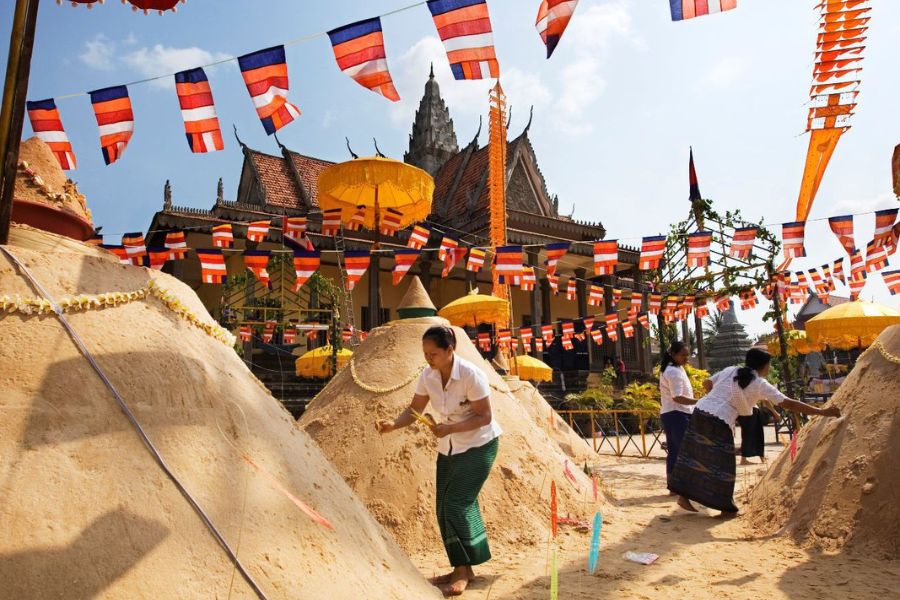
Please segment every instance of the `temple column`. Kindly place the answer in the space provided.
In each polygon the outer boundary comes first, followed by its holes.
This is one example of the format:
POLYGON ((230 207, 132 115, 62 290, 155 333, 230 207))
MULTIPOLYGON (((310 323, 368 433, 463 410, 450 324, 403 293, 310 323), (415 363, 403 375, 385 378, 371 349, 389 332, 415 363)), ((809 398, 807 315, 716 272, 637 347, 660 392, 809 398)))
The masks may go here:
MULTIPOLYGON (((540 330, 539 326, 545 323, 550 324, 552 320, 551 302, 552 292, 548 279, 540 279, 541 303, 542 311, 541 309, 542 320, 538 322, 533 323, 534 326, 538 326, 537 332, 535 334, 536 336, 540 335, 540 330)), ((543 353, 540 353, 539 358, 543 358, 543 353)), ((536 358, 538 355, 536 352, 535 354, 536 358)))
MULTIPOLYGON (((541 300, 538 296, 538 288, 530 293, 529 298, 532 324, 540 324, 542 319, 541 312, 542 304, 541 300)), ((534 267, 539 267, 539 254, 540 250, 536 248, 528 248, 526 251, 528 258, 528 265, 534 267)), ((541 280, 541 293, 543 290, 543 280, 541 280)), ((539 271, 536 268, 535 273, 539 271)))
MULTIPOLYGON (((577 300, 578 316, 582 319, 588 315, 587 303, 588 291, 586 278, 587 273, 585 268, 577 268, 573 271, 577 279, 576 284, 576 296, 577 300)), ((588 370, 592 370, 593 365, 592 356, 592 346, 593 342, 587 338, 586 344, 588 359, 588 370)))
POLYGON ((380 264, 381 256, 380 252, 373 252, 370 259, 368 293, 369 315, 368 322, 364 325, 367 327, 367 331, 371 331, 380 325, 381 318, 380 311, 381 306, 380 297, 380 264))

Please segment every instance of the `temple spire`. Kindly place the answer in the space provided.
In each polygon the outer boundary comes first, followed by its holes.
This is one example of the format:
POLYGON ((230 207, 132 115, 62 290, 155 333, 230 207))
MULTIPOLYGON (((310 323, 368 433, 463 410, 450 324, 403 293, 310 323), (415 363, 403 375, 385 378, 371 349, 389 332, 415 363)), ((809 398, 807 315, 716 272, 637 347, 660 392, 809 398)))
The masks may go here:
POLYGON ((452 121, 445 103, 440 94, 439 84, 435 78, 432 64, 428 80, 425 85, 424 94, 416 113, 410 137, 409 149, 404 156, 404 161, 420 168, 434 176, 445 162, 459 151, 458 144, 452 121))

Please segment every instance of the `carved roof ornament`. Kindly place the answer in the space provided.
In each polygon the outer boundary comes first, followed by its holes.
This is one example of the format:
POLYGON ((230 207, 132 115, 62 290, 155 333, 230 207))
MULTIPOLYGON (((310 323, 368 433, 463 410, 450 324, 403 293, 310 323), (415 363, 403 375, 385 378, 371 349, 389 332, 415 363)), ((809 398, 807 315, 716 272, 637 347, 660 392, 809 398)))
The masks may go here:
POLYGON ((440 93, 439 85, 435 78, 432 65, 428 80, 425 85, 425 90, 416 113, 409 141, 409 148, 404 157, 404 161, 420 168, 434 176, 445 162, 460 150, 449 111, 440 93))
POLYGON ((220 177, 217 184, 217 193, 216 204, 221 205, 224 200, 224 190, 223 179, 220 177))
POLYGON ((170 181, 166 180, 164 187, 164 200, 163 209, 167 211, 172 210, 172 193, 170 181))

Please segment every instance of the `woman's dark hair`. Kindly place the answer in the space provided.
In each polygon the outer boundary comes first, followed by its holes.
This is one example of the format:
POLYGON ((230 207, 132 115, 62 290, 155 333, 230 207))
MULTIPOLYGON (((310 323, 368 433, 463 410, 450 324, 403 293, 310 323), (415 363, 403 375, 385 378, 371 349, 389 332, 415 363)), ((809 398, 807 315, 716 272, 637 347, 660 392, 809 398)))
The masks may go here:
POLYGON ((443 326, 432 326, 424 334, 422 339, 431 341, 438 347, 444 350, 456 347, 456 338, 455 333, 451 327, 443 326))
POLYGON ((739 368, 737 374, 734 379, 742 389, 746 389, 749 385, 756 377, 758 370, 763 368, 771 361, 772 357, 768 352, 757 348, 751 348, 746 355, 744 367, 739 368))
POLYGON ((666 370, 668 366, 674 364, 674 355, 684 350, 688 346, 682 341, 674 341, 663 355, 660 373, 661 374, 666 370))

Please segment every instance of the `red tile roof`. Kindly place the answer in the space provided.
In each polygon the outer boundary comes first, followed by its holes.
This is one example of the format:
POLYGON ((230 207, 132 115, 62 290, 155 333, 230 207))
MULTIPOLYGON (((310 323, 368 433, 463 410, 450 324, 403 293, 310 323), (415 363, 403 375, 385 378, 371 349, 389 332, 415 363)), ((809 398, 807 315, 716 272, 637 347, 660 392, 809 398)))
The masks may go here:
MULTIPOLYGON (((269 204, 296 209, 305 209, 301 194, 295 182, 288 165, 282 156, 274 156, 254 150, 248 150, 248 154, 253 162, 262 184, 265 189, 266 199, 269 204)), ((290 152, 291 157, 306 190, 314 206, 318 206, 317 202, 318 180, 319 175, 325 168, 335 163, 290 152)))
POLYGON ((321 173, 329 166, 335 164, 333 162, 315 158, 292 152, 290 152, 291 158, 310 197, 313 206, 318 207, 318 179, 321 173))

